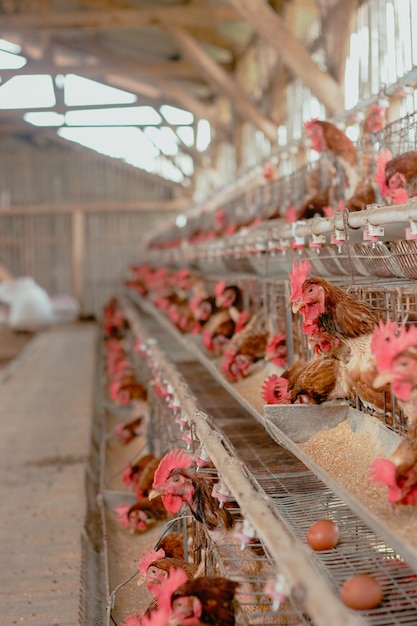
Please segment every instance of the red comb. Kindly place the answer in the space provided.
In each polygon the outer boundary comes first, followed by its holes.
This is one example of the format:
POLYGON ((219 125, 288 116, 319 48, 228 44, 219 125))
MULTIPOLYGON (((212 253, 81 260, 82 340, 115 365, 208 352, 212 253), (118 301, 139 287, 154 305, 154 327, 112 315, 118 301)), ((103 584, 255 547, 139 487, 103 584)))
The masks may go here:
POLYGON ((307 129, 307 130, 319 120, 317 118, 313 118, 305 122, 305 129, 307 129))
POLYGON ((290 280, 291 284, 291 293, 290 302, 293 302, 299 300, 302 294, 302 286, 304 282, 311 270, 311 265, 308 259, 301 259, 299 265, 297 265, 297 261, 294 259, 293 266, 293 271, 289 273, 290 280))
POLYGON ((281 333, 278 333, 270 337, 265 349, 267 354, 271 355, 275 355, 277 350, 284 344, 286 343, 286 335, 285 335, 281 333))
POLYGON ((153 488, 157 489, 162 484, 166 481, 169 475, 174 469, 185 468, 189 468, 192 464, 192 460, 185 450, 175 449, 167 453, 161 460, 155 472, 154 477, 153 488))
POLYGON ((165 580, 162 585, 161 592, 158 596, 158 601, 161 608, 167 608, 171 609, 171 597, 174 592, 188 580, 187 574, 184 569, 180 568, 173 568, 173 567, 169 569, 169 574, 168 579, 165 580))
POLYGON ((405 204, 408 198, 408 193, 406 189, 404 188, 399 188, 391 191, 391 196, 393 204, 405 204))
POLYGON ((205 348, 209 351, 214 351, 214 346, 212 340, 212 336, 211 332, 206 329, 202 333, 202 341, 205 348))
POLYGON ((226 281, 222 280, 220 281, 218 281, 215 286, 215 295, 216 297, 220 297, 223 293, 224 290, 226 286, 226 281))
POLYGON ((381 195, 385 197, 388 195, 389 191, 386 181, 385 168, 388 162, 392 160, 392 154, 389 149, 384 149, 378 156, 376 164, 376 173, 374 178, 379 187, 381 195))
POLYGON ((245 326, 249 320, 249 312, 246 310, 244 310, 240 312, 236 321, 235 332, 236 333, 240 332, 245 326))
POLYGON ((295 206, 290 206, 285 213, 284 217, 287 222, 289 223, 293 223, 297 221, 297 210, 295 206))
POLYGON ((275 374, 272 374, 265 380, 261 390, 261 395, 266 404, 291 404, 290 395, 288 391, 288 379, 279 377, 275 374))
POLYGON ((317 118, 314 118, 304 123, 304 127, 311 141, 313 149, 318 152, 322 152, 326 149, 326 145, 324 141, 322 125, 317 118))
POLYGON ((384 458, 376 458, 371 464, 368 478, 371 482, 380 483, 380 484, 388 487, 388 502, 395 503, 401 501, 403 493, 397 482, 396 475, 396 466, 391 460, 384 458))
POLYGON ((411 347, 417 347, 417 326, 409 326, 411 327, 402 326, 398 328, 395 322, 389 321, 385 324, 381 321, 374 331, 371 342, 371 349, 376 358, 378 370, 381 372, 390 368, 393 359, 411 347))
POLYGON ((194 316, 196 316, 199 312, 199 307, 201 303, 204 299, 204 296, 200 295, 196 295, 191 298, 190 303, 190 308, 194 316))
POLYGON ((220 209, 215 212, 214 217, 214 221, 216 225, 222 227, 226 225, 226 215, 224 210, 220 209))
POLYGON ((138 564, 138 569, 141 576, 145 576, 148 568, 149 568, 150 564, 156 561, 165 557, 165 552, 161 547, 158 551, 152 550, 146 551, 142 556, 138 564))

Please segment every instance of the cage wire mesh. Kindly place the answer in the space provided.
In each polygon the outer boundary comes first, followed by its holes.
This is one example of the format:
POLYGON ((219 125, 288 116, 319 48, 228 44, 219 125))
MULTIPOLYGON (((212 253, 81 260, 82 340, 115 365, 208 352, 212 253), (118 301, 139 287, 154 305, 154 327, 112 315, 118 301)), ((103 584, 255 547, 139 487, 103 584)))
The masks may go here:
POLYGON ((165 453, 174 448, 184 448, 185 446, 178 423, 175 422, 176 417, 172 410, 164 400, 159 397, 151 385, 149 395, 149 407, 150 417, 148 427, 147 438, 151 452, 157 456, 163 456, 165 453))
MULTIPOLYGON (((399 325, 403 325, 408 326, 417 322, 417 286, 406 282, 392 281, 391 283, 379 284, 371 284, 351 285, 346 290, 348 294, 360 300, 367 302, 377 310, 381 319, 385 320, 390 319, 394 321, 399 325)), ((406 419, 401 409, 399 408, 394 396, 391 394, 388 402, 392 407, 389 412, 387 410, 384 421, 391 429, 400 434, 404 434, 407 430, 406 419)), ((357 408, 364 412, 371 412, 368 406, 364 406, 357 398, 357 408)), ((376 415, 380 420, 382 415, 376 415)))
POLYGON ((404 277, 413 280, 417 280, 417 242, 414 240, 396 240, 389 243, 390 254, 403 273, 404 277))
MULTIPOLYGON (((349 577, 359 573, 372 574, 381 585, 384 595, 384 600, 378 608, 362 612, 371 626, 382 626, 411 625, 417 620, 417 575, 392 548, 385 543, 377 534, 349 509, 347 505, 310 471, 287 472, 284 458, 290 454, 283 450, 283 457, 279 463, 264 447, 245 446, 244 437, 234 436, 232 444, 227 437, 225 444, 231 453, 244 460, 247 474, 255 485, 267 495, 274 504, 279 519, 285 524, 289 531, 304 543, 310 525, 319 519, 331 519, 338 525, 340 532, 340 541, 333 549, 318 552, 312 551, 311 557, 329 582, 337 595, 343 582, 349 577)), ((306 615, 301 611, 300 624, 311 624, 306 615)), ((220 559, 215 561, 224 563, 219 549, 220 559)), ((297 606, 296 599, 291 602, 297 606)), ((294 623, 282 621, 277 623, 294 623)))
MULTIPOLYGON (((377 310, 380 319, 385 320, 389 319, 395 321, 399 325, 408 325, 417 323, 417 286, 394 278, 388 282, 370 284, 364 277, 357 279, 354 284, 341 281, 341 276, 336 283, 355 299, 365 301, 377 310)), ((289 356, 288 362, 292 363, 294 359, 301 358, 309 361, 312 357, 312 352, 308 342, 308 338, 302 330, 302 319, 300 315, 291 313, 291 308, 288 298, 285 294, 285 285, 280 281, 268 281, 266 301, 275 319, 273 326, 279 332, 283 329, 287 339, 287 352, 289 356)), ((396 432, 402 434, 406 433, 406 420, 393 395, 391 393, 389 398, 386 397, 386 409, 381 413, 362 403, 358 395, 351 405, 362 411, 376 416, 396 432)))
POLYGON ((375 135, 376 142, 382 147, 390 150, 394 157, 405 152, 417 149, 417 112, 413 111, 399 119, 387 124, 379 131, 375 135))
MULTIPOLYGON (((259 538, 254 537, 249 545, 240 544, 237 535, 233 540, 233 534, 229 533, 228 538, 223 532, 223 539, 219 542, 214 542, 201 524, 196 523, 199 528, 199 542, 203 547, 206 576, 222 576, 236 581, 240 585, 236 592, 237 606, 237 623, 249 626, 253 624, 281 624, 306 625, 312 623, 298 602, 291 597, 276 608, 271 598, 265 591, 265 587, 268 581, 277 576, 277 565, 273 562, 259 538)), ((235 524, 241 522, 243 518, 235 500, 231 497, 226 505, 233 518, 235 524)), ((210 480, 218 481, 220 477, 216 468, 205 468, 200 471, 210 480)))
POLYGON ((301 474, 282 474, 280 480, 284 493, 279 493, 275 488, 270 496, 274 501, 281 517, 287 522, 289 528, 300 540, 304 541, 311 524, 319 519, 331 519, 338 525, 340 532, 340 542, 332 549, 312 553, 311 557, 319 568, 327 577, 336 593, 346 579, 359 573, 372 574, 381 585, 384 595, 384 599, 379 607, 366 612, 366 621, 373 626, 412 624, 417 620, 417 574, 382 540, 333 493, 325 487, 314 477, 301 474))
MULTIPOLYGON (((252 484, 269 498, 280 521, 286 525, 290 531, 304 541, 306 532, 311 522, 324 517, 336 520, 341 529, 341 541, 335 549, 311 555, 336 592, 344 580, 358 571, 375 573, 384 590, 384 599, 380 607, 364 613, 367 622, 373 626, 412 624, 417 620, 416 575, 404 562, 393 549, 389 546, 359 518, 330 490, 291 453, 275 443, 265 432, 263 427, 241 408, 235 411, 231 400, 226 391, 219 390, 213 395, 213 388, 207 382, 209 375, 198 363, 183 362, 178 364, 178 369, 192 392, 199 397, 199 404, 210 407, 209 425, 221 434, 223 445, 238 460, 252 484)), ((259 623, 278 623, 311 624, 310 620, 297 605, 297 599, 291 598, 291 609, 286 613, 268 613, 271 605, 263 598, 259 603, 259 597, 248 596, 241 606, 245 619, 259 623), (280 622, 275 619, 288 619, 280 622)), ((207 570, 229 572, 238 567, 241 572, 245 561, 243 554, 230 553, 230 545, 212 545, 209 538, 205 537, 208 547, 204 552, 205 558, 215 558, 207 563, 207 570)), ((398 302, 403 303, 403 294, 396 284, 389 297, 374 285, 361 285, 353 288, 364 290, 364 297, 389 311, 398 310, 398 302)), ((260 560, 270 563, 273 572, 276 565, 269 560, 267 548, 261 546, 264 553, 260 560)), ((242 519, 239 509, 236 505, 232 511, 236 520, 242 519)), ((201 549, 202 539, 197 534, 193 544, 201 549)), ((175 344, 171 341, 168 352, 175 354, 175 344)), ((210 467, 208 476, 217 476, 217 470, 210 467)), ((406 308, 412 306, 407 301, 406 308)), ((193 446, 199 443, 193 440, 193 446)))

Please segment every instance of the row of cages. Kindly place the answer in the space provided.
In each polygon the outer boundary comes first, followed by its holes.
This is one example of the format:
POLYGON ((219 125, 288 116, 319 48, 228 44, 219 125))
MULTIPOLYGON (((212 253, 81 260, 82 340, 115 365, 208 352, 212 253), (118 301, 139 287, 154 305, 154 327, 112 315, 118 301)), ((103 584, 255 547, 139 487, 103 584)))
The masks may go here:
POLYGON ((260 235, 251 241, 247 238, 220 241, 215 245, 200 248, 189 246, 178 251, 172 250, 166 253, 150 254, 149 259, 156 258, 160 264, 162 258, 169 265, 173 265, 179 268, 189 267, 198 271, 221 274, 228 272, 242 272, 262 277, 285 276, 291 270, 294 261, 304 257, 309 259, 315 274, 320 276, 337 277, 352 276, 417 280, 417 241, 402 239, 389 241, 346 243, 342 245, 326 244, 314 247, 305 247, 295 248, 270 239, 265 235, 260 235))
MULTIPOLYGON (((317 567, 327 578, 335 594, 346 578, 357 573, 375 572, 375 576, 383 585, 386 596, 382 605, 363 614, 365 624, 379 626, 389 626, 415 623, 416 575, 396 553, 313 474, 303 469, 289 471, 285 458, 280 459, 278 449, 257 449, 256 443, 245 441, 245 451, 241 447, 244 437, 237 433, 229 444, 228 437, 221 438, 231 457, 238 453, 245 461, 245 466, 253 479, 268 495, 279 517, 301 542, 305 541, 306 533, 313 520, 330 517, 342 528, 342 541, 333 549, 314 553, 312 557, 317 567), (262 463, 257 464, 255 458, 258 453, 262 456, 262 463)), ((251 556, 237 543, 231 541, 230 537, 214 542, 201 523, 187 515, 179 515, 171 529, 183 532, 184 544, 193 555, 194 563, 204 562, 205 575, 231 577, 243 585, 236 608, 235 623, 247 626, 251 624, 291 624, 295 626, 313 626, 314 620, 306 611, 303 603, 305 590, 286 584, 286 577, 269 554, 266 546, 255 536, 250 545, 251 556), (286 596, 277 607, 267 590, 268 584, 275 580, 287 589, 286 596)), ((152 385, 148 386, 151 429, 148 434, 149 443, 158 455, 174 447, 184 447, 175 412, 152 385)), ((352 295, 368 298, 369 302, 393 312, 400 302, 393 300, 394 287, 383 297, 380 290, 362 284, 363 291, 352 295)), ((267 306, 259 284, 242 276, 238 284, 245 293, 245 298, 256 305, 258 314, 267 306)), ((283 284, 270 283, 267 296, 276 310, 277 317, 282 311, 286 288, 283 284)), ((231 494, 227 504, 236 525, 245 520, 237 503, 231 494)), ((221 481, 221 472, 210 464, 199 469, 203 476, 213 482, 221 481)), ((192 437, 190 454, 194 455, 199 442, 197 437, 192 437)), ((162 368, 161 375, 166 384, 176 385, 162 368)), ((216 428, 216 419, 214 410, 212 427, 216 428)), ((163 341, 156 332, 154 341, 163 341)), ((143 366, 143 361, 137 359, 137 367, 143 366)), ((206 286, 215 286, 209 278, 206 286)), ((175 347, 170 352, 175 353, 175 347)))
MULTIPOLYGON (((276 566, 263 543, 257 538, 251 540, 250 557, 236 538, 236 545, 225 536, 224 542, 215 543, 207 533, 203 525, 190 515, 184 515, 180 513, 173 522, 167 526, 167 532, 173 530, 182 533, 188 554, 192 556, 192 562, 203 567, 206 576, 230 578, 233 574, 233 580, 241 584, 244 592, 239 595, 239 600, 235 607, 235 615, 236 623, 246 626, 256 623, 263 624, 289 624, 309 626, 313 623, 304 612, 300 602, 295 598, 287 599, 277 610, 272 599, 265 590, 268 582, 276 574, 276 566)), ((175 448, 184 448, 184 442, 181 438, 182 432, 169 405, 156 393, 151 384, 148 388, 149 392, 148 399, 150 412, 147 439, 151 452, 157 456, 161 456, 168 450, 175 448)), ((235 499, 229 494, 227 505, 235 526, 243 523, 244 518, 235 499)), ((212 463, 198 469, 202 476, 215 484, 219 484, 221 477, 217 468, 212 463)), ((189 446, 189 453, 195 455, 198 438, 194 437, 189 446)))
MULTIPOLYGON (((348 202, 350 198, 346 198, 346 171, 336 153, 329 150, 316 154, 316 159, 283 176, 266 178, 262 172, 257 176, 248 177, 248 182, 236 184, 235 190, 221 191, 207 202, 207 207, 198 207, 188 213, 185 225, 178 227, 175 223, 150 239, 150 248, 165 249, 176 247, 185 242, 191 243, 203 240, 208 233, 215 237, 229 236, 232 232, 250 227, 254 224, 285 216, 288 209, 295 206, 303 215, 298 219, 304 219, 314 216, 307 206, 303 209, 306 200, 318 193, 331 189, 329 203, 336 213, 340 202, 348 202)), ((417 112, 413 112, 384 126, 379 130, 360 138, 354 143, 357 162, 354 166, 362 180, 373 187, 373 199, 366 202, 384 204, 384 200, 374 179, 377 172, 378 157, 382 151, 389 150, 393 157, 415 151, 417 147, 417 112)), ((279 155, 276 160, 278 170, 281 162, 279 155)), ((358 210, 360 206, 356 206, 348 210, 358 210)))
MULTIPOLYGON (((260 279, 247 274, 229 274, 225 281, 226 284, 236 286, 241 292, 242 309, 249 311, 251 318, 258 317, 258 327, 266 328, 270 336, 280 333, 286 336, 287 361, 285 368, 299 359, 310 361, 314 354, 302 329, 302 317, 298 313, 294 314, 291 309, 289 280, 284 280, 264 278, 260 279)), ((357 277, 354 281, 350 278, 339 279, 335 283, 355 299, 366 302, 377 311, 380 320, 391 320, 400 325, 408 326, 417 323, 417 284, 393 278, 387 281, 370 281, 363 277, 357 277)), ((362 403, 358 396, 350 401, 353 407, 376 417, 397 433, 404 434, 406 430, 406 420, 394 397, 386 398, 386 406, 393 408, 382 412, 362 403)), ((196 273, 199 282, 203 281, 207 295, 214 295, 219 278, 215 275, 204 275, 196 273)), ((197 340, 204 355, 211 359, 216 359, 220 355, 210 353, 204 345, 202 337, 198 336, 197 340)), ((161 433, 161 438, 168 435, 161 433)))

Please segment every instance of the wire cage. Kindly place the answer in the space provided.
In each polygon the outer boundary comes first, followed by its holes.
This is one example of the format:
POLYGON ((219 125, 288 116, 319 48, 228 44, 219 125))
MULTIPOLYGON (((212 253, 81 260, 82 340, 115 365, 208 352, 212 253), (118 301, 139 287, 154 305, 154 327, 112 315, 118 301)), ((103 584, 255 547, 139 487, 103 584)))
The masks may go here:
MULTIPOLYGON (((311 557, 318 568, 329 581, 337 595, 341 584, 352 575, 363 573, 374 575, 383 588, 384 600, 378 608, 361 613, 369 625, 376 626, 412 625, 417 618, 417 574, 406 563, 364 520, 357 516, 341 498, 330 489, 315 475, 293 459, 288 451, 279 447, 272 448, 266 441, 256 436, 249 442, 244 429, 228 428, 225 420, 216 424, 227 431, 226 444, 230 453, 236 455, 244 464, 250 480, 262 490, 274 505, 278 517, 301 542, 306 542, 306 533, 314 522, 321 519, 331 519, 339 526, 340 538, 338 544, 330 550, 311 551, 311 557)), ((300 624, 310 624, 309 618, 303 613, 300 624)), ((297 612, 297 599, 295 594, 291 601, 297 612)))
POLYGON ((385 125, 382 129, 375 134, 375 140, 381 147, 389 149, 394 156, 417 149, 417 112, 414 111, 397 120, 385 125))
MULTIPOLYGON (((367 302, 377 310, 381 319, 385 320, 389 319, 396 322, 399 325, 406 325, 415 324, 417 320, 417 286, 404 282, 393 281, 391 284, 372 284, 350 285, 346 290, 348 294, 360 300, 367 302)), ((387 397, 387 406, 393 407, 385 412, 385 416, 377 415, 378 419, 383 419, 391 429, 400 434, 404 434, 407 430, 406 419, 392 393, 389 399, 387 397)), ((364 406, 357 397, 356 407, 365 412, 372 412, 368 406, 364 406)))
POLYGON ((403 273, 404 277, 413 280, 417 280, 417 241, 413 240, 400 240, 390 242, 389 247, 391 255, 403 273))
MULTIPOLYGON (((358 300, 365 301, 378 311, 379 318, 385 321, 389 319, 400 325, 408 325, 417 323, 417 286, 394 278, 388 283, 374 282, 370 284, 364 277, 360 280, 356 279, 355 282, 342 282, 340 275, 337 283, 347 294, 358 300)), ((313 355, 308 339, 302 329, 302 316, 291 313, 291 305, 289 300, 290 290, 289 283, 281 281, 269 281, 267 292, 267 300, 269 308, 274 314, 273 327, 286 334, 288 361, 289 365, 299 358, 309 361, 313 355)), ((376 409, 370 405, 362 403, 357 395, 352 401, 352 406, 358 410, 373 415, 387 424, 391 429, 400 434, 407 432, 406 419, 392 394, 384 394, 384 410, 376 409)))
MULTIPOLYGON (((264 426, 254 421, 252 416, 234 402, 227 392, 215 386, 210 375, 194 362, 176 362, 176 367, 188 388, 187 394, 198 395, 199 410, 210 411, 204 422, 221 437, 222 445, 230 456, 237 460, 246 478, 271 505, 279 522, 287 527, 291 535, 295 535, 305 544, 305 532, 313 521, 324 518, 334 519, 340 527, 341 539, 338 545, 330 551, 312 553, 311 557, 337 595, 342 582, 351 575, 360 571, 375 574, 383 588, 385 598, 379 608, 360 614, 371 626, 395 626, 415 623, 417 614, 416 575, 399 555, 403 550, 393 548, 363 521, 367 515, 358 518, 334 490, 330 489, 294 455, 268 436, 264 426)), ((206 534, 203 541, 198 527, 192 529, 194 549, 202 551, 202 558, 207 559, 207 573, 226 573, 230 575, 238 569, 243 582, 248 583, 239 611, 242 615, 242 623, 253 624, 274 623, 312 625, 312 618, 306 614, 296 588, 290 591, 289 607, 283 605, 277 612, 271 605, 271 600, 263 593, 263 584, 270 576, 274 577, 280 570, 280 563, 270 557, 267 547, 260 542, 255 542, 256 556, 262 566, 262 575, 256 577, 253 588, 250 572, 245 572, 247 557, 229 537, 215 542, 206 534)), ((375 285, 363 284, 355 287, 364 289, 365 298, 391 312, 398 309, 395 289, 409 285, 389 284, 393 295, 384 301, 380 293, 373 294, 371 289, 377 290, 375 285)), ((164 402, 160 414, 161 426, 170 429, 175 420, 172 415, 166 414, 164 402), (162 419, 164 415, 171 421, 169 427, 162 419)), ((211 478, 224 480, 221 466, 218 471, 210 467, 201 471, 211 478)), ((195 446, 205 443, 204 435, 198 442, 195 429, 191 434, 190 453, 194 457, 195 446)), ((232 498, 232 513, 236 521, 242 521, 246 508, 241 511, 232 498)), ((170 358, 176 358, 177 347, 173 341, 164 344, 170 358)), ((285 293, 277 289, 276 300, 285 299, 285 293)), ((402 308, 414 307, 412 300, 402 308)), ((353 465, 349 459, 349 477, 353 465)), ((163 334, 157 338, 163 342, 163 334)))
MULTIPOLYGON (((288 451, 279 447, 273 448, 255 434, 249 443, 244 429, 228 428, 225 420, 221 423, 215 420, 223 432, 226 424, 227 436, 225 443, 231 454, 236 455, 243 462, 250 480, 270 499, 281 522, 285 524, 291 533, 304 543, 309 527, 318 519, 331 519, 339 526, 340 540, 333 549, 317 552, 311 550, 311 557, 318 568, 329 581, 336 595, 345 580, 354 574, 365 573, 374 575, 383 588, 384 599, 380 607, 361 613, 371 626, 412 625, 417 615, 417 575, 391 547, 379 536, 315 475, 293 459, 288 451)), ((311 618, 305 614, 298 603, 296 589, 290 598, 291 608, 283 607, 283 612, 278 614, 283 621, 277 623, 291 623, 295 613, 298 617, 300 624, 311 624, 311 618)), ((222 557, 222 547, 212 546, 210 544, 210 554, 214 554, 213 568, 238 566, 242 569, 238 556, 222 557)), ((247 610, 255 612, 255 602, 248 602, 247 610)), ((265 555, 263 563, 268 563, 268 550, 264 547, 265 555)), ((268 615, 268 600, 262 599, 266 604, 263 609, 268 615)), ((223 553, 227 553, 228 546, 224 546, 223 553)), ((260 616, 260 623, 270 623, 267 619, 263 622, 260 616)), ((241 515, 237 508, 235 516, 241 515)))
MULTIPOLYGON (((249 545, 239 541, 238 534, 233 540, 233 532, 224 535, 223 540, 214 542, 201 524, 196 523, 196 535, 194 541, 204 546, 203 550, 206 576, 221 576, 232 579, 240 585, 236 593, 236 623, 247 626, 268 624, 301 626, 313 624, 310 618, 305 614, 301 605, 297 600, 290 597, 279 606, 275 606, 271 598, 265 590, 267 583, 277 577, 277 566, 270 557, 265 547, 257 536, 252 538, 249 545)), ((231 497, 226 505, 232 516, 235 528, 242 523, 243 518, 238 503, 231 497)), ((220 479, 216 468, 211 467, 200 471, 208 478, 216 482, 220 479)))
MULTIPOLYGON (((381 585, 384 595, 383 601, 378 608, 366 611, 366 623, 375 626, 412 625, 417 618, 417 574, 379 537, 360 519, 354 514, 338 496, 323 486, 318 479, 311 474, 282 474, 279 478, 282 485, 280 491, 274 486, 271 495, 281 516, 285 519, 297 537, 303 541, 312 523, 319 519, 331 519, 338 525, 340 536, 338 544, 330 550, 312 551, 312 557, 316 565, 330 580, 335 592, 338 593, 341 585, 351 576, 358 574, 371 574, 381 585)), ((271 487, 264 479, 263 486, 271 492, 271 487)))

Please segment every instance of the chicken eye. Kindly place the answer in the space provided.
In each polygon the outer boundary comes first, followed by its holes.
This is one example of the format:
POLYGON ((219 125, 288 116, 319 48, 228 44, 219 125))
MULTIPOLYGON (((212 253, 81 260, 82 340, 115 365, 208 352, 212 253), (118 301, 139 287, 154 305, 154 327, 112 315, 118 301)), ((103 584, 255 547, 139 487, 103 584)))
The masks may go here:
POLYGON ((174 483, 178 483, 180 480, 180 476, 175 476, 174 478, 173 476, 173 481, 174 483))
POLYGON ((157 572, 157 568, 153 566, 148 569, 149 574, 151 575, 155 575, 157 572))
POLYGON ((308 290, 309 295, 310 294, 314 292, 314 286, 310 286, 308 290))
POLYGON ((409 361, 410 360, 404 359, 398 363, 398 365, 400 368, 404 368, 408 367, 409 361))

